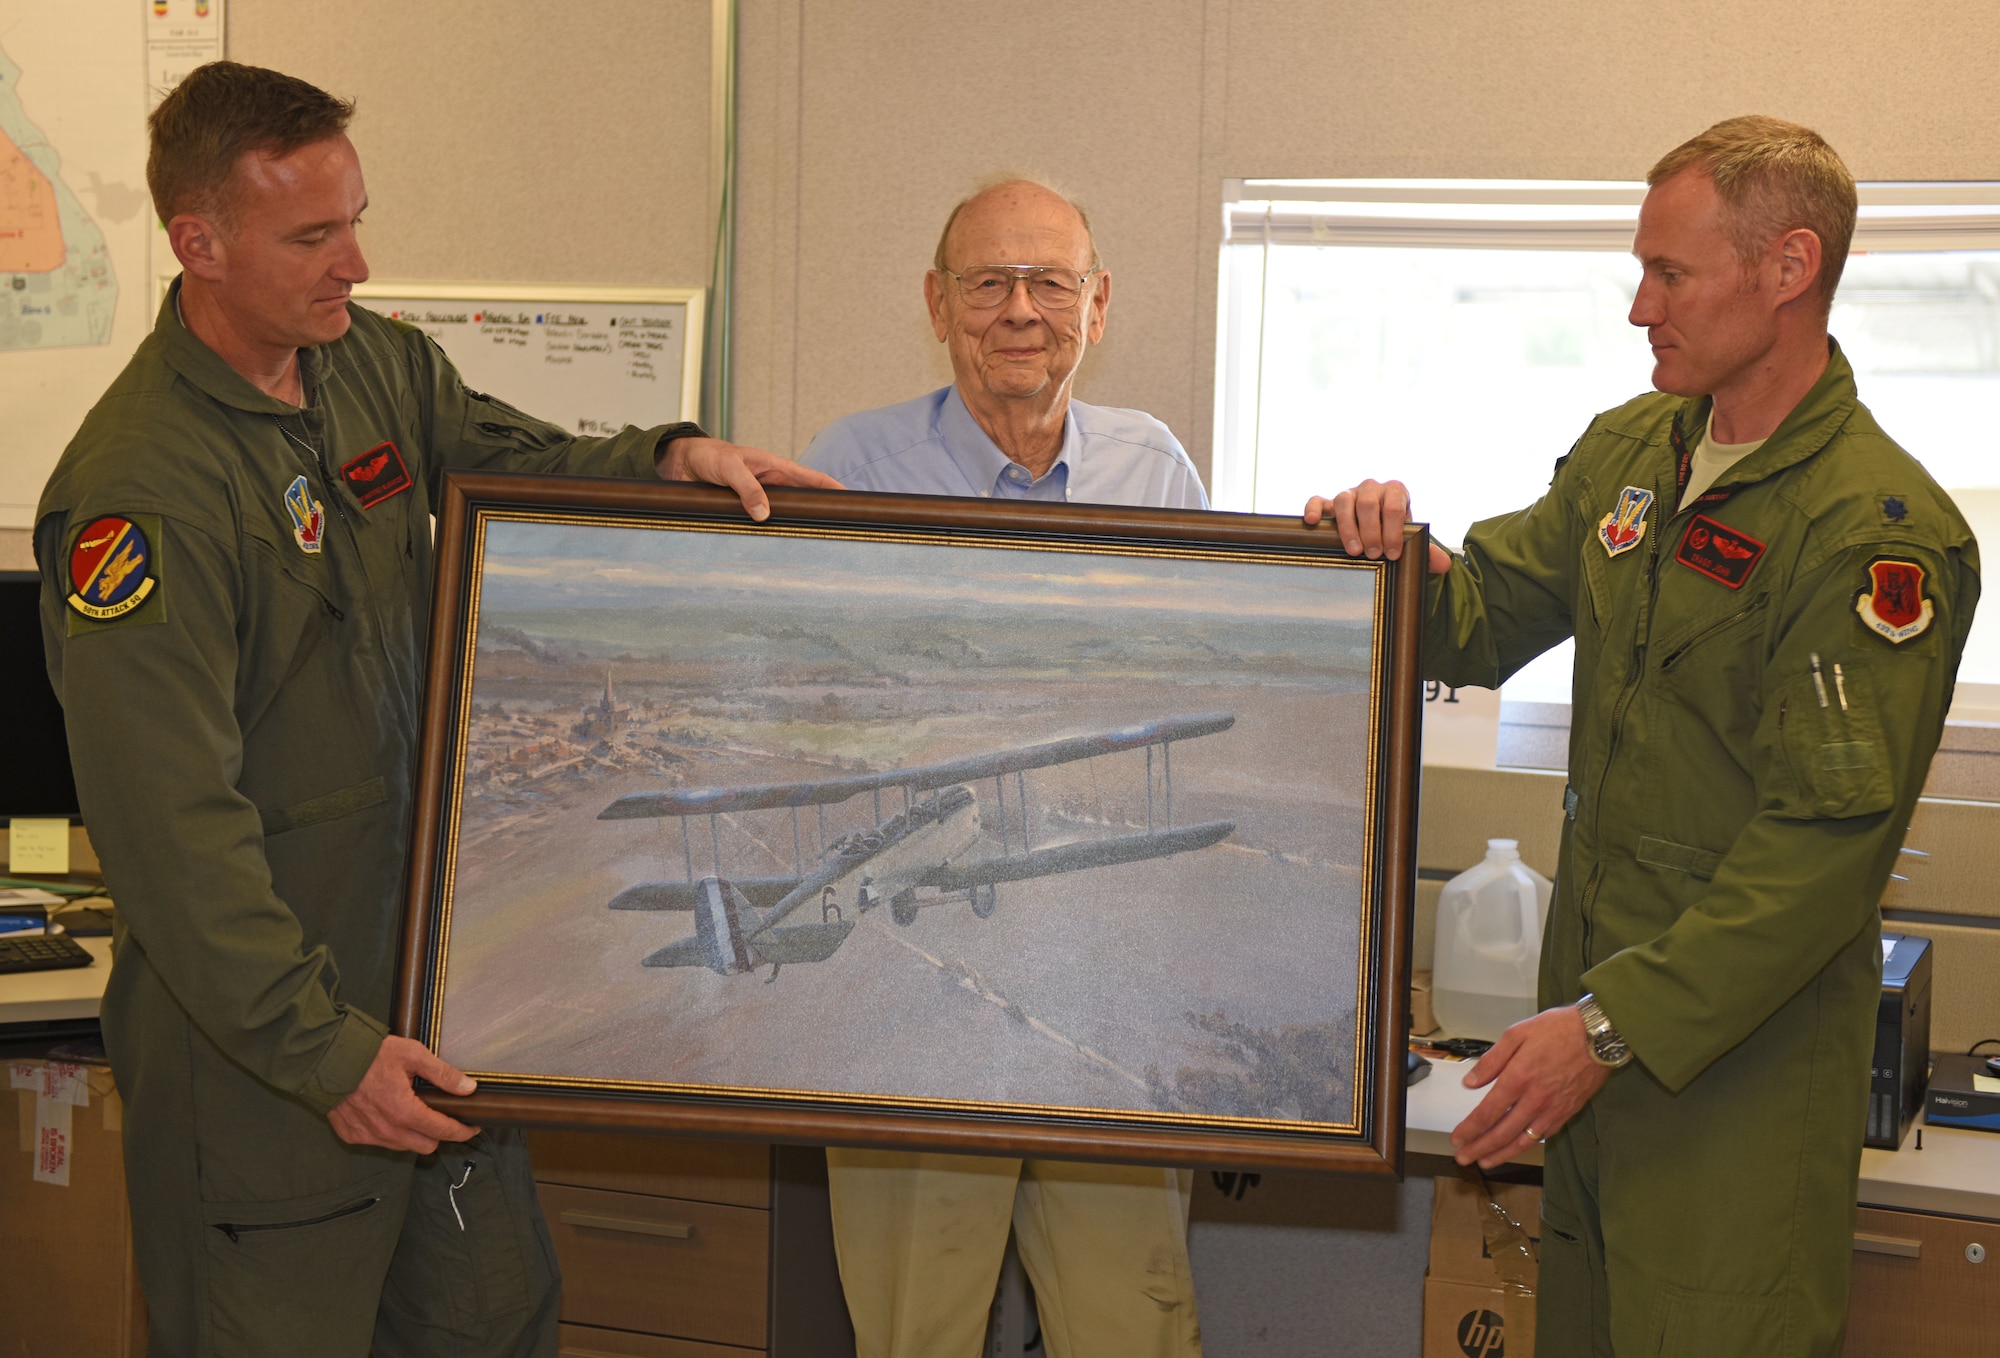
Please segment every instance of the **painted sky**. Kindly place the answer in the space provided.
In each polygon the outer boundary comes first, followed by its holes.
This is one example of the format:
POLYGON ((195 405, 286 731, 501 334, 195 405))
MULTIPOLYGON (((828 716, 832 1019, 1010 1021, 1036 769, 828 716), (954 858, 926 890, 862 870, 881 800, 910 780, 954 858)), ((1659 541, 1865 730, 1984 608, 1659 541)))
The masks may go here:
POLYGON ((1372 617, 1375 573, 1367 569, 1299 567, 1168 559, 1073 551, 1026 551, 874 541, 801 540, 768 530, 693 532, 500 521, 488 523, 482 603, 486 608, 620 607, 704 591, 769 591, 798 600, 896 597, 907 607, 928 602, 1021 608, 1158 609, 1192 614, 1328 622, 1366 621, 1372 617))

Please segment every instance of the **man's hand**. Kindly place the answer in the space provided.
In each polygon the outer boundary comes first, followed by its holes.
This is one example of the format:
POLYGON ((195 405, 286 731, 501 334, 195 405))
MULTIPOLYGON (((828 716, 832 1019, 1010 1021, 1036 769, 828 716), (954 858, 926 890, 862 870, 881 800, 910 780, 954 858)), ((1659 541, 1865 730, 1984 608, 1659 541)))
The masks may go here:
POLYGON ((1582 1016, 1571 1006, 1553 1008, 1508 1027, 1499 1041, 1481 1058, 1463 1084, 1472 1089, 1492 1083, 1493 1089, 1450 1135, 1458 1164, 1477 1163, 1491 1170, 1531 1143, 1548 1138, 1573 1118, 1603 1086, 1611 1070, 1592 1059, 1582 1016))
MULTIPOLYGON (((1331 517, 1349 555, 1393 560, 1400 559, 1404 525, 1410 521, 1410 498, 1406 487, 1399 481, 1381 483, 1367 479, 1358 486, 1329 498, 1314 495, 1306 504, 1302 518, 1308 527, 1317 525, 1323 517, 1331 517)), ((1433 542, 1429 546, 1428 570, 1435 575, 1449 571, 1451 558, 1445 549, 1433 542)))
POLYGON ((469 1095, 478 1082, 448 1064, 415 1040, 391 1035, 386 1037, 359 1085, 328 1114, 329 1123, 340 1138, 350 1144, 369 1145, 426 1154, 436 1149, 440 1141, 465 1141, 479 1134, 479 1130, 431 1109, 414 1094, 413 1079, 420 1076, 450 1094, 469 1095))
POLYGON ((703 481, 735 490, 751 519, 761 522, 769 518, 769 503, 762 486, 779 485, 827 489, 842 489, 841 483, 823 473, 765 451, 709 438, 683 437, 670 441, 655 465, 661 480, 703 481))

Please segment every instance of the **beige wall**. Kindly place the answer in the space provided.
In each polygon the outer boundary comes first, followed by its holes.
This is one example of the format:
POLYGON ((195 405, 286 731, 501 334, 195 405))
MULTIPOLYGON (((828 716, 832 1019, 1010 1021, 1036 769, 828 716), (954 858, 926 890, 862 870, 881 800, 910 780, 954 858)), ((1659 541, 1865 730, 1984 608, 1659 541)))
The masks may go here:
MULTIPOLYGON (((1171 425, 1205 468, 1212 412, 1215 263, 1224 176, 1416 175, 1633 178, 1672 144, 1719 117, 1760 108, 1822 128, 1864 178, 2000 177, 2000 84, 1989 77, 2000 11, 1985 0, 1782 0, 1755 5, 1690 0, 1666 10, 1641 0, 1291 0, 1097 0, 1090 4, 957 0, 742 0, 736 426, 739 437, 793 453, 831 418, 938 386, 948 372, 923 320, 919 280, 942 216, 972 178, 1002 165, 1035 169, 1071 186, 1093 212, 1117 288, 1109 337, 1079 381, 1087 399, 1148 409, 1171 425)), ((358 132, 374 200, 367 237, 379 276, 690 284, 706 281, 707 0, 605 0, 553 9, 541 0, 346 0, 231 0, 230 55, 291 70, 362 99, 358 132)))

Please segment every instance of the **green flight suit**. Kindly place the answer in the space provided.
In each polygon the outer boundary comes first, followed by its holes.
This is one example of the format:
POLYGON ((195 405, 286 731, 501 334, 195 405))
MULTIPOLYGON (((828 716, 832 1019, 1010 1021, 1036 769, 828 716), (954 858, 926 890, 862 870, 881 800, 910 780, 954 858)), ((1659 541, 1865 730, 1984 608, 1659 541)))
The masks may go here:
POLYGON ((470 390, 426 336, 357 307, 343 339, 300 354, 307 402, 301 410, 260 392, 177 322, 177 282, 151 334, 84 422, 45 488, 35 527, 50 674, 64 705, 82 806, 122 923, 101 1015, 125 1110, 124 1139, 137 1259, 156 1355, 384 1355, 552 1351, 556 1271, 518 1135, 495 1133, 418 1158, 341 1143, 324 1117, 368 1070, 390 1012, 415 766, 432 568, 431 512, 446 468, 478 467, 651 477, 661 430, 580 439, 470 390))
POLYGON ((1858 403, 1851 367, 1834 345, 1825 374, 1768 440, 1693 504, 1679 507, 1676 440, 1691 448, 1705 426, 1710 404, 1653 393, 1595 418, 1532 507, 1475 525, 1449 573, 1431 580, 1425 673, 1450 683, 1492 686, 1570 635, 1576 642, 1566 819, 1542 957, 1540 1003, 1551 1007, 1593 992, 1636 1056, 1548 1146, 1538 1330, 1540 1354, 1768 1358, 1836 1354, 1845 1318, 1856 1191, 1880 972, 1878 904, 1940 735, 1979 590, 1974 537, 1949 498, 1858 403))

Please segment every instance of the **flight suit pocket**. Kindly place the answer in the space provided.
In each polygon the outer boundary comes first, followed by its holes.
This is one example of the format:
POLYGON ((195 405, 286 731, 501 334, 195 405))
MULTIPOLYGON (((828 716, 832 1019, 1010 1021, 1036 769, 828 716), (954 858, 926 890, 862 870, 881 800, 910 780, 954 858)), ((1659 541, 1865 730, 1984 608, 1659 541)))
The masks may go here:
POLYGON ((1793 682, 1782 694, 1783 749, 1802 802, 1800 810, 1811 816, 1836 819, 1876 814, 1888 810, 1895 802, 1889 758, 1868 673, 1860 663, 1823 668, 1817 683, 1810 677, 1793 682))
POLYGON ((211 1345, 203 1351, 219 1358, 266 1358, 270 1355, 352 1355, 368 1351, 375 1300, 395 1249, 405 1203, 407 1175, 400 1170, 329 1192, 288 1200, 208 1203, 202 1208, 208 1284, 206 1308, 211 1345))
MULTIPOLYGON (((512 1330, 538 1309, 557 1283, 552 1246, 536 1203, 523 1139, 518 1133, 488 1132, 467 1143, 449 1143, 418 1163, 404 1233, 382 1295, 387 1329, 406 1338, 425 1332, 443 1331, 469 1338, 512 1330)), ((396 1349, 378 1334, 378 1352, 396 1349)))
POLYGON ((1649 1351, 1656 1358, 1762 1358, 1787 1352, 1782 1299, 1730 1293, 1707 1292, 1665 1285, 1656 1297, 1650 1329, 1654 1342, 1649 1351))
POLYGON ((388 800, 386 781, 381 775, 362 782, 282 808, 259 810, 264 833, 267 837, 344 817, 381 804, 388 800))

